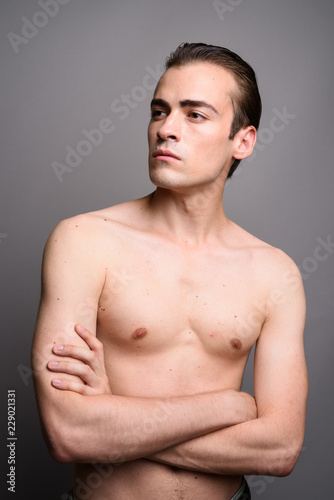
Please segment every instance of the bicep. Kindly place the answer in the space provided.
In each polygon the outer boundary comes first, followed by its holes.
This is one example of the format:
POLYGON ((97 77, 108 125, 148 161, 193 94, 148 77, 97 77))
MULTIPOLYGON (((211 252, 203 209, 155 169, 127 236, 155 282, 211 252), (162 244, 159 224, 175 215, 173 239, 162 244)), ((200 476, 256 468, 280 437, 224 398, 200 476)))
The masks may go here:
POLYGON ((79 322, 93 333, 96 333, 96 322, 98 302, 103 279, 96 263, 92 258, 91 249, 79 233, 75 233, 76 224, 70 220, 59 224, 51 234, 46 245, 43 259, 42 274, 42 291, 32 350, 32 363, 37 393, 42 392, 45 398, 58 395, 56 390, 51 385, 51 381, 54 376, 47 368, 47 363, 53 357, 52 349, 55 344, 69 344, 87 347, 74 330, 74 325, 79 322))
POLYGON ((293 286, 282 278, 279 283, 279 293, 274 294, 276 300, 271 305, 267 320, 263 326, 255 351, 254 370, 254 388, 259 417, 265 418, 269 416, 278 425, 282 426, 288 437, 294 438, 299 432, 303 433, 305 418, 307 391, 307 375, 304 351, 303 338, 305 319, 305 296, 301 278, 297 269, 294 269, 295 275, 293 286))

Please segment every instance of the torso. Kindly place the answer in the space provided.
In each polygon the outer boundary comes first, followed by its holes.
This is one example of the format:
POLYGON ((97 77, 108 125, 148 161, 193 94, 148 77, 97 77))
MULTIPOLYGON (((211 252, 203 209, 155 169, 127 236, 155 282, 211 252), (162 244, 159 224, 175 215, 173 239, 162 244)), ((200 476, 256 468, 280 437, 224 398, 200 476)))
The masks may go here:
MULTIPOLYGON (((212 245, 203 250, 197 250, 178 244, 146 228, 138 214, 145 205, 145 199, 123 205, 123 210, 115 207, 93 214, 101 236, 101 266, 107 275, 98 305, 97 336, 104 345, 106 367, 113 394, 141 397, 163 397, 187 395, 225 389, 240 390, 245 366, 252 346, 256 342, 266 315, 266 300, 268 288, 263 256, 271 248, 230 222, 231 244, 212 245)), ((206 474, 177 469, 143 459, 96 471, 93 466, 81 464, 76 466, 76 475, 91 492, 90 499, 131 500, 173 500, 230 499, 240 486, 241 477, 206 474)), ((150 419, 146 422, 134 422, 134 440, 139 425, 141 433, 150 431, 150 419)), ((86 308, 95 306, 87 303, 86 308)))

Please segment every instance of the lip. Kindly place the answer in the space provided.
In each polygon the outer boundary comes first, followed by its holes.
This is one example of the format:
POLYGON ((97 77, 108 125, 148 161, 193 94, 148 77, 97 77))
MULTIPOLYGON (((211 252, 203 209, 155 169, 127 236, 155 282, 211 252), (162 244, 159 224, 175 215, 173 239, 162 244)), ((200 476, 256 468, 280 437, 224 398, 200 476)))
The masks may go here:
POLYGON ((152 156, 155 158, 162 159, 167 159, 172 158, 178 160, 180 160, 180 157, 168 150, 160 149, 159 149, 155 151, 152 156))

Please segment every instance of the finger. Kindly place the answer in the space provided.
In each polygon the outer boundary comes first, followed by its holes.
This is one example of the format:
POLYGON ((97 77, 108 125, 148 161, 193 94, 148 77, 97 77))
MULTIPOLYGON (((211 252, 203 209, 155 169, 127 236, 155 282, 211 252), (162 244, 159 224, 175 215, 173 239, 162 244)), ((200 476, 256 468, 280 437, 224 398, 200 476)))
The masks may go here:
POLYGON ((95 352, 102 363, 104 366, 104 350, 102 342, 99 341, 95 335, 94 335, 87 329, 76 323, 75 328, 75 329, 80 336, 86 343, 89 347, 89 348, 95 352))
POLYGON ((72 345, 55 345, 52 349, 53 353, 59 356, 64 356, 76 359, 84 362, 88 362, 91 358, 91 350, 89 349, 76 346, 72 345))
POLYGON ((53 387, 60 390, 65 390, 74 392, 83 395, 89 395, 93 392, 91 392, 91 388, 89 386, 82 383, 78 383, 67 379, 62 379, 56 378, 51 381, 53 387))
POLYGON ((83 363, 72 362, 64 361, 58 362, 60 361, 51 361, 47 364, 50 371, 64 373, 71 375, 77 376, 83 381, 87 383, 88 385, 93 386, 96 381, 96 376, 92 370, 89 366, 83 363))
POLYGON ((96 374, 102 374, 104 365, 103 355, 102 357, 94 351, 89 349, 83 348, 77 346, 67 345, 60 346, 56 345, 52 349, 54 353, 59 356, 64 356, 76 359, 84 363, 89 365, 96 374))
POLYGON ((97 339, 95 335, 94 335, 87 329, 78 324, 75 325, 75 330, 78 334, 87 344, 91 349, 95 350, 99 350, 101 347, 101 342, 97 339))

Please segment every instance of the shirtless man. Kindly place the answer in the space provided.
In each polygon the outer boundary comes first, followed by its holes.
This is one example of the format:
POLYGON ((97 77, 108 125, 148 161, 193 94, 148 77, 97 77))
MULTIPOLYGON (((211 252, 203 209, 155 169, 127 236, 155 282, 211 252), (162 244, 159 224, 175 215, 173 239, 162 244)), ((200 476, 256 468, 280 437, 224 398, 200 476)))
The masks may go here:
POLYGON ((222 204, 222 193, 227 178, 240 161, 250 155, 254 146, 262 108, 253 70, 237 56, 225 49, 199 44, 184 44, 173 53, 155 91, 151 105, 152 115, 148 129, 150 177, 157 190, 140 199, 62 221, 49 236, 44 255, 42 295, 33 347, 33 362, 37 399, 44 432, 50 453, 57 461, 76 463, 72 494, 75 499, 106 500, 223 500, 251 498, 243 474, 288 475, 293 469, 303 444, 307 390, 307 378, 303 345, 305 302, 302 282, 298 269, 288 256, 246 232, 225 216, 222 204), (255 398, 241 391, 242 378, 250 351, 255 341, 254 384, 255 398))

